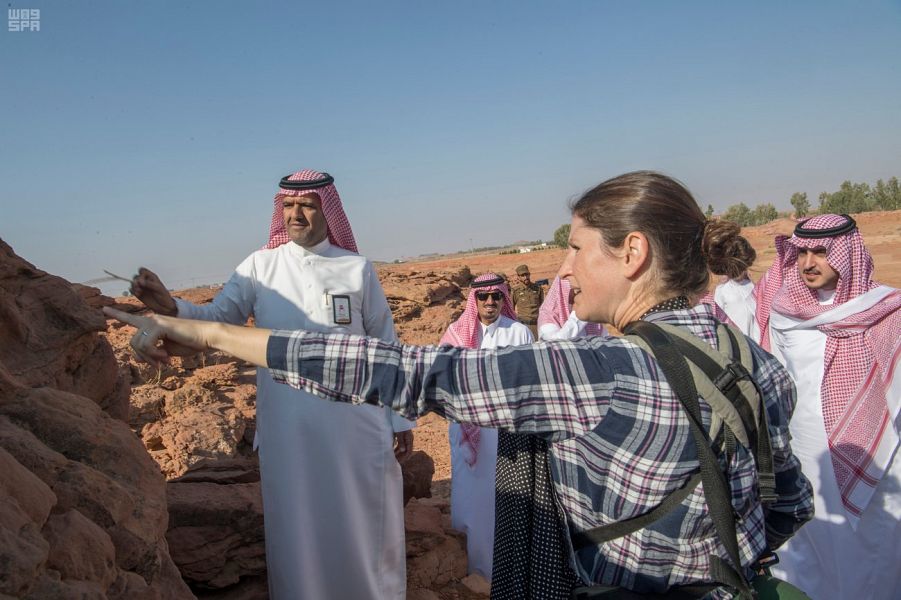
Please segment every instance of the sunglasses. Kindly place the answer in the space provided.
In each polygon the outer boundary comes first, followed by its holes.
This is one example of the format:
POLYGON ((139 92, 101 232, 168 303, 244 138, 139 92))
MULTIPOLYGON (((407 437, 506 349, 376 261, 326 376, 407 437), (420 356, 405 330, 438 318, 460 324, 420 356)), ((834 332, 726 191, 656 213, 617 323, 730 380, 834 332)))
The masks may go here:
POLYGON ((484 302, 490 297, 495 301, 498 302, 502 300, 503 296, 502 292, 477 292, 476 295, 477 300, 484 302))

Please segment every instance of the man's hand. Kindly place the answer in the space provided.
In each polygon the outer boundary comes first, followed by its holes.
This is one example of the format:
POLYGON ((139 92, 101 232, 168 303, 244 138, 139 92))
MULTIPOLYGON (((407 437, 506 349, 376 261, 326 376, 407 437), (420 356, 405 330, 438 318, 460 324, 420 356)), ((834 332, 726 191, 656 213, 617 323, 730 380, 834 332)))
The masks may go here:
POLYGON ((413 450, 413 431, 410 430, 396 432, 394 433, 395 441, 394 451, 397 461, 401 463, 408 459, 413 450))
POLYGON ((172 296, 156 274, 142 266, 132 281, 130 292, 146 306, 158 314, 175 317, 177 313, 177 306, 172 296))

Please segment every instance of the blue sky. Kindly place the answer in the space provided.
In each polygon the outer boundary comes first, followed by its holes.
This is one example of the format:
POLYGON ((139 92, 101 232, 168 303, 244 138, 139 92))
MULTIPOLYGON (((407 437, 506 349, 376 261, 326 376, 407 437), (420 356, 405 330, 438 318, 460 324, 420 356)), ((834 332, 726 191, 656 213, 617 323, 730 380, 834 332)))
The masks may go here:
MULTIPOLYGON (((567 200, 604 179, 638 167, 662 170, 686 182, 703 207, 768 202, 787 209, 792 192, 805 191, 812 200, 847 179, 872 183, 901 173, 901 2, 681 2, 523 1, 243 2, 220 1, 88 2, 25 0, 7 8, 40 8, 40 32, 0 32, 0 235, 17 253, 43 269, 78 282, 102 276, 101 268, 129 276, 140 264, 155 269, 170 287, 225 280, 237 263, 265 242, 278 178, 302 167, 332 172, 363 253, 380 260, 532 239, 550 239, 556 226, 568 221, 567 200)), ((103 290, 117 293, 125 286, 115 283, 103 290)))

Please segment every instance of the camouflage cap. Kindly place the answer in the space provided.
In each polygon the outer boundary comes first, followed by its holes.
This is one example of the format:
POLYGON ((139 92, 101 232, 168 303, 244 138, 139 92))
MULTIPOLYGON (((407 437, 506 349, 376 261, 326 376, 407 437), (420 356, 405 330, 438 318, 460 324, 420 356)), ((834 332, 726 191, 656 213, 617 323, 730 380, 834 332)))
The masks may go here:
POLYGON ((522 276, 530 273, 529 268, 527 265, 523 264, 518 266, 517 266, 515 270, 516 274, 522 276))

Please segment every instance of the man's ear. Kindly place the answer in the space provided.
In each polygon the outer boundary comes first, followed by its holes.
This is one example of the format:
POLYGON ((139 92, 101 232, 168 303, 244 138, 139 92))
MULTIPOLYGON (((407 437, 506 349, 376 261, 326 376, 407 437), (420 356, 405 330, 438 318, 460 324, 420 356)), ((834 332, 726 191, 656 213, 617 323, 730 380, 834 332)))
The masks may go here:
POLYGON ((622 257, 623 275, 628 278, 633 278, 642 272, 643 268, 650 264, 650 245, 646 236, 643 233, 635 231, 626 235, 622 247, 625 251, 622 257))

